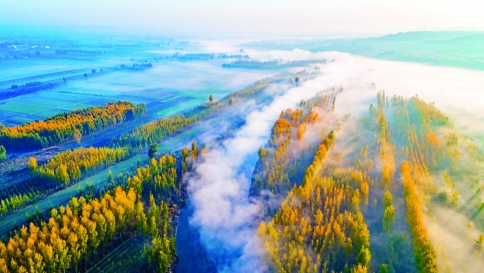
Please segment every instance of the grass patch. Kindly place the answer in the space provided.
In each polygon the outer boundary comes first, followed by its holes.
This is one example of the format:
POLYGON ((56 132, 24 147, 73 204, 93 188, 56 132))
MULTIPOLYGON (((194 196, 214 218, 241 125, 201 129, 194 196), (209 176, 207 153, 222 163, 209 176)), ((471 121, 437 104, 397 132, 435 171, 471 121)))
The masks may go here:
POLYGON ((33 99, 26 99, 19 100, 15 101, 8 101, 4 104, 0 106, 0 110, 8 111, 13 112, 25 114, 34 113, 48 110, 53 108, 58 107, 64 104, 63 102, 55 102, 51 100, 37 98, 33 99))

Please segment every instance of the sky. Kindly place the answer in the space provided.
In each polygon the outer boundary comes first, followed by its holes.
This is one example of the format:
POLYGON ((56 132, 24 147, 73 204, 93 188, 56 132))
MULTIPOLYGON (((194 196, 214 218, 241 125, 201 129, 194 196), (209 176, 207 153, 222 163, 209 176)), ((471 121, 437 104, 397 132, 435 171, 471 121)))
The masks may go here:
POLYGON ((484 3, 474 0, 404 0, 247 0, 101 0, 64 1, 52 0, 0 0, 0 7, 0 28, 6 29, 11 25, 69 27, 94 27, 115 28, 139 32, 199 35, 266 35, 283 36, 306 35, 366 35, 392 33, 404 31, 433 30, 484 30, 484 17, 481 13, 484 3))

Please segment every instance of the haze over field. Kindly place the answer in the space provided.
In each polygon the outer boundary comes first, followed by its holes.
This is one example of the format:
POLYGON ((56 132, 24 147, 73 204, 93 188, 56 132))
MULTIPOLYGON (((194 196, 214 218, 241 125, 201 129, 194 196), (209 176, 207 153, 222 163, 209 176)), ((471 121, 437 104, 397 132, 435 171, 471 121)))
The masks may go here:
POLYGON ((0 272, 309 272, 378 273, 399 272, 482 272, 484 265, 484 24, 480 4, 473 1, 355 1, 235 0, 221 1, 87 0, 80 2, 9 0, 2 4, 0 22, 0 272))
POLYGON ((278 36, 295 35, 331 35, 337 36, 383 34, 402 31, 433 30, 458 30, 483 31, 484 21, 480 13, 481 4, 471 0, 455 2, 450 0, 440 1, 435 0, 425 1, 412 0, 403 2, 394 0, 390 1, 375 0, 363 1, 348 0, 340 1, 322 1, 270 0, 261 2, 253 0, 243 1, 236 0, 222 1, 211 0, 207 1, 184 0, 180 1, 171 0, 162 2, 151 0, 121 2, 113 0, 100 2, 92 0, 60 3, 54 0, 32 1, 8 1, 7 10, 0 20, 1 24, 27 25, 34 26, 42 25, 53 26, 73 27, 82 32, 80 26, 92 28, 95 32, 97 27, 116 28, 133 33, 151 33, 175 35, 215 36, 264 35, 278 36))

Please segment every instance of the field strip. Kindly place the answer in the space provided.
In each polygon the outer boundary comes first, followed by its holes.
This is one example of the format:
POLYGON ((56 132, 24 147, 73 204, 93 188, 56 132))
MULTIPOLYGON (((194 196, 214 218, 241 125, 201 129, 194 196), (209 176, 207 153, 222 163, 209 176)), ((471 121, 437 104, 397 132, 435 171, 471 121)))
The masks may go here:
POLYGON ((40 111, 25 113, 20 114, 20 115, 9 118, 10 119, 19 118, 23 118, 21 117, 27 118, 28 115, 43 113, 49 111, 64 107, 69 105, 76 104, 84 103, 88 101, 93 100, 93 98, 91 98, 86 100, 75 102, 70 103, 63 105, 62 105, 44 110, 40 111))

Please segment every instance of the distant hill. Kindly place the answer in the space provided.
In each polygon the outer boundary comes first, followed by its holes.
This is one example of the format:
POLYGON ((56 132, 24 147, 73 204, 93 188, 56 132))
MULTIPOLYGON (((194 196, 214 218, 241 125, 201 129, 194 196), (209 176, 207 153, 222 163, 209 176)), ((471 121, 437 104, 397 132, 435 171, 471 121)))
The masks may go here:
POLYGON ((424 63, 434 65, 456 67, 479 70, 484 70, 484 32, 445 31, 441 32, 411 32, 392 34, 378 37, 349 39, 319 40, 268 41, 252 42, 242 46, 263 49, 272 49, 291 50, 296 48, 308 50, 313 52, 328 51, 338 51, 380 59, 424 63))

